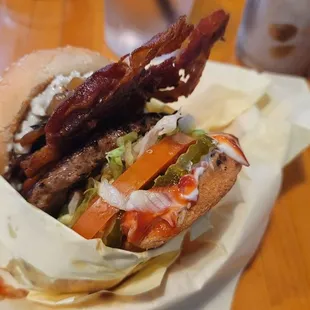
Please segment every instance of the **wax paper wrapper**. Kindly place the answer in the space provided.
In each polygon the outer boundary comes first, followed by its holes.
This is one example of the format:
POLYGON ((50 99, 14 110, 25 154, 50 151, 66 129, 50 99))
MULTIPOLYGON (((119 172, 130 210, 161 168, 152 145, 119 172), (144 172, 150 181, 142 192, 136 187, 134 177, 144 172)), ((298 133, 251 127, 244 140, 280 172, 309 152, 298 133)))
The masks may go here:
POLYGON ((75 309, 222 309, 229 309, 238 277, 254 253, 265 230, 271 209, 278 195, 282 178, 282 168, 310 143, 310 97, 307 84, 302 79, 265 73, 259 74, 253 71, 229 65, 209 62, 197 88, 189 98, 182 98, 172 105, 192 114, 195 118, 198 126, 209 131, 227 131, 237 135, 251 166, 242 170, 235 185, 225 198, 206 216, 199 219, 189 232, 185 232, 161 248, 138 254, 107 248, 98 240, 85 240, 43 213, 31 207, 4 182, 0 180, 1 207, 0 212, 0 240, 1 244, 0 265, 10 271, 10 281, 18 285, 32 289, 26 300, 9 301, 5 299, 0 305, 9 309, 47 309, 51 306, 69 306, 75 309), (87 288, 97 292, 90 294, 82 291, 87 288), (132 274, 127 280, 122 281, 128 274, 132 274), (57 294, 61 289, 64 294, 57 294))

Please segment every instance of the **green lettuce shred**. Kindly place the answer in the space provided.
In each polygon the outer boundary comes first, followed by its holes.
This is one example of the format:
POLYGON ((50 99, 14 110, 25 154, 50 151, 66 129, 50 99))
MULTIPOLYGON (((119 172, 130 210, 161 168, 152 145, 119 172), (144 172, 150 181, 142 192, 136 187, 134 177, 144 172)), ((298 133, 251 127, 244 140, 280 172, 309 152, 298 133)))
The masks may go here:
POLYGON ((97 195, 98 191, 99 182, 92 178, 89 178, 88 181, 87 188, 84 193, 84 197, 82 201, 76 209, 76 210, 73 215, 68 214, 64 214, 57 219, 65 225, 71 228, 76 222, 80 216, 84 213, 88 206, 91 200, 97 195))
POLYGON ((126 166, 126 168, 130 167, 134 162, 135 160, 135 156, 133 154, 133 148, 132 143, 133 142, 129 141, 125 143, 124 148, 125 146, 124 155, 124 159, 126 166))
POLYGON ((123 172, 124 167, 123 164, 122 159, 124 152, 125 149, 124 146, 122 146, 118 148, 113 150, 113 151, 107 153, 106 158, 108 162, 108 164, 111 170, 113 177, 114 180, 118 178, 123 172))
POLYGON ((138 139, 138 134, 135 132, 131 132, 127 134, 118 138, 117 143, 118 147, 115 149, 109 152, 107 152, 106 157, 110 169, 112 173, 113 177, 114 180, 118 178, 123 172, 124 171, 124 167, 123 160, 124 160, 127 168, 131 165, 132 165, 135 159, 134 155, 133 154, 133 150, 132 143, 138 139))
POLYGON ((102 169, 101 172, 101 174, 98 179, 99 179, 99 181, 107 180, 110 183, 114 181, 113 175, 109 165, 107 164, 105 164, 102 169))
POLYGON ((120 147, 124 145, 125 145, 126 142, 133 142, 137 140, 138 139, 138 135, 137 132, 131 132, 127 134, 118 138, 117 141, 117 145, 120 147))
POLYGON ((131 132, 127 134, 118 138, 116 142, 118 147, 111 151, 106 154, 106 158, 108 162, 102 169, 101 173, 102 174, 95 178, 89 178, 88 181, 82 202, 78 206, 73 214, 69 214, 67 205, 64 206, 58 218, 60 222, 69 227, 72 227, 78 219, 86 210, 91 200, 97 195, 98 191, 98 187, 102 179, 106 179, 110 182, 118 178, 124 171, 124 167, 123 160, 127 168, 134 163, 135 157, 133 151, 133 144, 138 138, 138 134, 135 132, 131 132))

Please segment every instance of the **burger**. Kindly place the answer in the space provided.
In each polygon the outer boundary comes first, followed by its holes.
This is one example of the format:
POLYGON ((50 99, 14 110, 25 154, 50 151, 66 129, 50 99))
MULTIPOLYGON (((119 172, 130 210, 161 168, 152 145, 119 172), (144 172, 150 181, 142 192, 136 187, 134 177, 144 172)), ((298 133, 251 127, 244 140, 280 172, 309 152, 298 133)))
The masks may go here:
POLYGON ((189 97, 198 83, 213 45, 224 36, 229 17, 224 11, 219 10, 204 18, 195 26, 186 22, 186 17, 182 17, 165 31, 154 36, 151 40, 116 62, 107 64, 101 56, 88 50, 70 47, 35 52, 23 58, 7 70, 0 82, 2 117, 2 123, 8 124, 2 134, 3 176, 29 203, 54 217, 87 239, 101 238, 107 246, 134 251, 141 251, 159 247, 192 225, 197 219, 205 214, 223 198, 233 186, 243 165, 248 167, 248 162, 242 151, 237 138, 226 133, 208 133, 195 127, 193 118, 171 108, 167 103, 174 102, 181 96, 189 97))

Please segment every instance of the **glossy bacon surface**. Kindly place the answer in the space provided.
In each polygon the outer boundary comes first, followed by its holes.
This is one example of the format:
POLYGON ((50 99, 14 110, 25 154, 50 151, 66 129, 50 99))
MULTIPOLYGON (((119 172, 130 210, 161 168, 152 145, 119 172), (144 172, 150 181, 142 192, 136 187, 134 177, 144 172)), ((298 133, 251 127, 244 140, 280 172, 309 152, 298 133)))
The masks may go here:
POLYGON ((180 96, 189 96, 198 83, 213 44, 223 36, 229 19, 229 17, 224 11, 220 10, 201 20, 195 28, 186 22, 186 18, 182 17, 173 25, 164 32, 156 35, 151 40, 128 55, 123 56, 119 62, 111 64, 97 71, 75 90, 73 94, 58 106, 48 121, 45 130, 47 145, 42 149, 32 155, 36 160, 28 159, 22 166, 27 176, 33 176, 52 159, 58 158, 60 153, 66 152, 74 142, 86 139, 87 133, 96 128, 97 124, 111 118, 133 113, 137 113, 142 110, 146 101, 152 97, 168 102, 175 101, 180 96), (155 58, 179 50, 177 54, 158 65, 152 66, 147 69, 144 68, 155 58), (184 69, 185 74, 188 78, 187 82, 183 82, 179 74, 179 69, 184 69), (172 90, 161 91, 159 89, 174 85, 172 90), (53 152, 56 156, 51 156, 53 152))

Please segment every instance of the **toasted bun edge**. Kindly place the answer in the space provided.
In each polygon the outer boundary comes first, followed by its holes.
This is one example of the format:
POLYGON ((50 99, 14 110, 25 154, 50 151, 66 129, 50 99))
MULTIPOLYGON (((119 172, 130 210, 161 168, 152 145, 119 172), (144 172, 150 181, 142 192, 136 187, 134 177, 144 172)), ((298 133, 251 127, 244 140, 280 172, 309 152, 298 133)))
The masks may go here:
POLYGON ((221 200, 230 190, 235 183, 242 166, 237 162, 223 153, 217 153, 213 161, 214 163, 214 169, 208 168, 201 177, 199 181, 199 197, 197 203, 187 210, 185 210, 184 219, 183 223, 179 226, 177 231, 170 226, 165 220, 161 220, 154 225, 141 242, 138 247, 146 250, 159 247, 178 234, 192 225, 197 219, 205 214, 221 200), (216 164, 218 159, 220 160, 220 164, 216 164))
POLYGON ((7 151, 7 144, 11 141, 13 133, 17 130, 20 122, 26 113, 32 98, 41 92, 50 82, 55 76, 61 74, 68 75, 74 70, 83 74, 88 72, 97 70, 111 62, 98 53, 84 48, 67 46, 53 49, 39 50, 24 56, 7 68, 0 79, 0 174, 2 174, 6 165, 8 160, 7 151))

